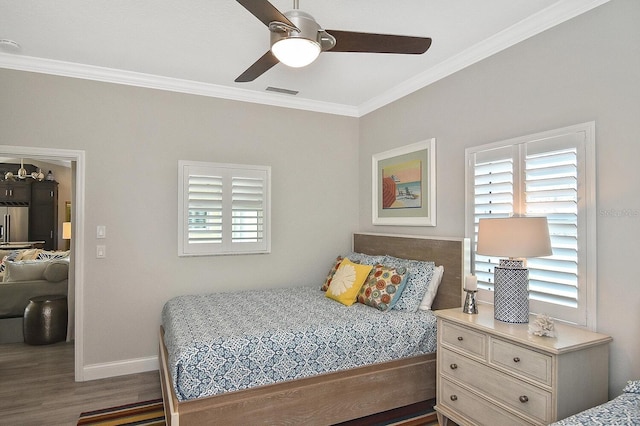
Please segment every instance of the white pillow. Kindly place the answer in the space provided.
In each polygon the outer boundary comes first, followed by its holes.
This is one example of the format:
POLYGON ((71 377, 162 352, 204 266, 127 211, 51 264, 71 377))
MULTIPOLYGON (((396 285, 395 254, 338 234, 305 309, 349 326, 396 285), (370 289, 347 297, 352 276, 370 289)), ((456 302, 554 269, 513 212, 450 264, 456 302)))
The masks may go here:
POLYGON ((43 274, 49 262, 44 261, 26 260, 24 261, 7 261, 6 265, 4 282, 30 281, 43 279, 43 274))
POLYGON ((431 310, 432 303, 436 296, 438 288, 442 279, 444 271, 444 266, 436 266, 433 273, 432 278, 429 284, 421 302, 419 306, 419 310, 431 310))

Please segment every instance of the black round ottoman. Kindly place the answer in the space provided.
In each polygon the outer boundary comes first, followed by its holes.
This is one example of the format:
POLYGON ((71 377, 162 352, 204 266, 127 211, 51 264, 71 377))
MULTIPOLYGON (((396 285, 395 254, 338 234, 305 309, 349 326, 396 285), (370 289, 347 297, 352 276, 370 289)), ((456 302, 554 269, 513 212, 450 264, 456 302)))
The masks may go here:
POLYGON ((62 341, 66 339, 68 310, 67 305, 67 297, 64 295, 46 295, 31 298, 29 303, 25 310, 23 324, 23 328, 24 342, 31 345, 41 345, 54 343, 62 341))

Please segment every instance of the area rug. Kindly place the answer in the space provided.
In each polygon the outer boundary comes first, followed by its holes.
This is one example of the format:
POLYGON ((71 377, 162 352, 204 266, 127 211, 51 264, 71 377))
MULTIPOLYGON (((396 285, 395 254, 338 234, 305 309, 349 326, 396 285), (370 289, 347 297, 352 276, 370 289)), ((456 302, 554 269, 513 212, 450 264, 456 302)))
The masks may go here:
POLYGON ((163 403, 161 399, 159 399, 130 404, 82 413, 78 421, 77 425, 93 425, 110 426, 123 425, 162 426, 166 425, 165 421, 163 403))

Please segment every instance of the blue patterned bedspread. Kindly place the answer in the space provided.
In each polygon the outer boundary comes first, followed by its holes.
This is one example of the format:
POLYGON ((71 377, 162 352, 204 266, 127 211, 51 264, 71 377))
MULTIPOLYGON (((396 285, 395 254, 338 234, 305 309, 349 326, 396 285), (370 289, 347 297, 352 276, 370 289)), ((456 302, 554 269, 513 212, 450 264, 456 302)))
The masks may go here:
POLYGON ((165 304, 161 315, 169 357, 168 361, 176 394, 181 401, 326 373, 433 352, 436 348, 436 320, 432 312, 381 311, 358 303, 347 307, 327 298, 316 286, 268 290, 261 290, 176 297, 165 304))
POLYGON ((552 426, 605 426, 640 425, 640 381, 629 381, 624 389, 622 394, 610 401, 601 405, 591 408, 562 420, 552 424, 552 426))

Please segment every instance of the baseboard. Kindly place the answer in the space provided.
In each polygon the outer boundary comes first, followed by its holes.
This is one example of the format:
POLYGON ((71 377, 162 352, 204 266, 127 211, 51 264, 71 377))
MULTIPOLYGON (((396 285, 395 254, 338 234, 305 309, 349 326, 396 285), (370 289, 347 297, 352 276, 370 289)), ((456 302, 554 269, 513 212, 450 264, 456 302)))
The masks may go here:
POLYGON ((139 373, 159 370, 159 363, 157 355, 150 357, 140 358, 121 361, 97 364, 87 365, 83 367, 83 379, 86 381, 139 373))

